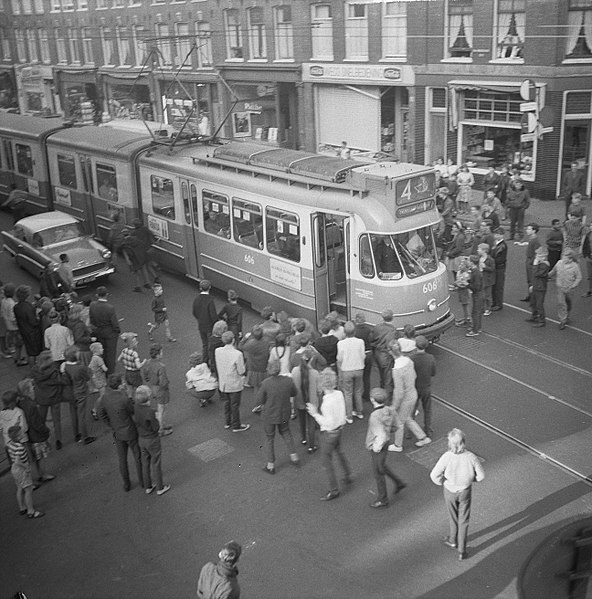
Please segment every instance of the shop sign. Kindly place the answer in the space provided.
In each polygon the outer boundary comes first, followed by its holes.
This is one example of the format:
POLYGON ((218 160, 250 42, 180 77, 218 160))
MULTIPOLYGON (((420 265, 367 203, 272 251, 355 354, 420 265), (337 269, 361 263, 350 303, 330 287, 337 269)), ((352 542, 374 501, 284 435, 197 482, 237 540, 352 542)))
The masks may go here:
POLYGON ((260 114, 263 109, 262 105, 256 103, 246 102, 244 104, 244 111, 247 111, 255 113, 260 114))
POLYGON ((270 279, 286 287, 298 290, 301 290, 301 271, 299 267, 276 260, 270 258, 270 279))
POLYGON ((72 206, 70 190, 58 187, 55 187, 55 203, 59 205, 70 207, 72 206))
POLYGON ((21 69, 21 78, 23 82, 27 81, 30 82, 33 80, 38 80, 42 78, 42 73, 40 67, 25 67, 21 69))
POLYGON ((148 229, 158 237, 169 240, 168 222, 162 219, 157 218, 152 215, 148 215, 147 220, 148 229))
POLYGON ((413 84, 414 80, 413 71, 407 66, 363 65, 333 64, 305 64, 303 70, 303 80, 308 81, 337 81, 339 80, 351 82, 384 82, 395 81, 405 83, 406 85, 413 84))

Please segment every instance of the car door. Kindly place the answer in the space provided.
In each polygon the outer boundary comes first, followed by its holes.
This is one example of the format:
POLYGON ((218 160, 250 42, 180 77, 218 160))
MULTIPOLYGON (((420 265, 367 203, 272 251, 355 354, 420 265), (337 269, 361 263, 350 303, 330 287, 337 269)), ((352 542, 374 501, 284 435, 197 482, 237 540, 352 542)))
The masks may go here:
POLYGON ((23 240, 12 234, 15 251, 15 259, 17 264, 22 268, 26 270, 39 279, 45 269, 52 261, 50 257, 44 252, 42 238, 40 234, 25 230, 23 240))

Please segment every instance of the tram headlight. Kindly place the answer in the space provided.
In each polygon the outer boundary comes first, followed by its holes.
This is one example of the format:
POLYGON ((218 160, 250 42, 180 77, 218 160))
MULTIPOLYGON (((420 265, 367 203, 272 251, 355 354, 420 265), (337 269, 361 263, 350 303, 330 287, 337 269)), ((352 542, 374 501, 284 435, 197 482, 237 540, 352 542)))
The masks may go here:
POLYGON ((437 303, 435 299, 430 299, 427 305, 428 309, 429 312, 435 311, 437 307, 437 303))

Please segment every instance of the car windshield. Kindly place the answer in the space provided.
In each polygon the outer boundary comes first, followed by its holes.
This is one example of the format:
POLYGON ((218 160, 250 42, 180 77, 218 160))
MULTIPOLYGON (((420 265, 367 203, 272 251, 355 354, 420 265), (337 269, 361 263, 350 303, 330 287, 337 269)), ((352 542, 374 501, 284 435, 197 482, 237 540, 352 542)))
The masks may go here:
POLYGON ((83 235, 81 228, 79 223, 75 222, 61 225, 40 231, 34 234, 33 239, 33 245, 39 247, 44 247, 75 239, 83 235))
POLYGON ((381 279, 400 279, 404 274, 410 278, 415 278, 436 270, 438 265, 432 231, 430 227, 424 227, 419 229, 398 234, 384 235, 372 235, 372 244, 377 273, 381 279))

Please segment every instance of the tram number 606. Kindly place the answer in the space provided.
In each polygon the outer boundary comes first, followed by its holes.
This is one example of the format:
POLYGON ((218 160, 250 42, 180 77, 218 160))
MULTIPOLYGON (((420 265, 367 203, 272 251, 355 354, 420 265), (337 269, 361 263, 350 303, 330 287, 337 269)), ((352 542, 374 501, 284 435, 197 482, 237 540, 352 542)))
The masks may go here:
POLYGON ((254 265, 254 258, 252 255, 246 254, 244 256, 244 261, 249 264, 252 265, 254 265))
POLYGON ((437 283, 438 282, 434 281, 432 282, 428 282, 423 285, 423 294, 431 292, 436 291, 437 287, 437 283))

